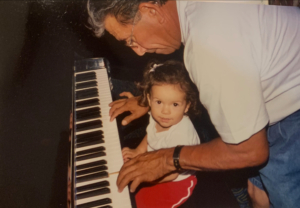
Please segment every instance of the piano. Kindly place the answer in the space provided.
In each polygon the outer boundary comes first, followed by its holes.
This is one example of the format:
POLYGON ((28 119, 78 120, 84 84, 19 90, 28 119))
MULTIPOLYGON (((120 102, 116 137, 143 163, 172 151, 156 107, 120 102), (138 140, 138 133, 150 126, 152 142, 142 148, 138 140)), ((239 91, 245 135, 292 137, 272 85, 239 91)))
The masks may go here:
POLYGON ((75 61, 74 67, 73 88, 73 126, 71 134, 70 169, 71 187, 71 201, 70 206, 76 208, 89 208, 93 207, 110 208, 123 208, 132 207, 129 192, 127 188, 121 193, 118 192, 116 184, 118 173, 123 164, 120 142, 116 121, 110 122, 109 112, 109 108, 108 104, 112 101, 109 63, 104 58, 93 58, 75 61))

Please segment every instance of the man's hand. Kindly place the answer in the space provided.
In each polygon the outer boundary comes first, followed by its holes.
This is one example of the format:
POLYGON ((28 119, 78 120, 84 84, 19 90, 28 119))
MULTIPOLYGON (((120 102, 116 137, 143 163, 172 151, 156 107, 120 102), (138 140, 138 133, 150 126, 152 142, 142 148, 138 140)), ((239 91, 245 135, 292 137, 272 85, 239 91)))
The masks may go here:
POLYGON ((130 192, 134 192, 141 182, 152 182, 162 178, 176 169, 173 165, 172 155, 175 148, 171 148, 169 149, 163 149, 156 151, 144 153, 139 155, 125 163, 121 169, 118 176, 117 185, 121 193, 125 187, 132 181, 130 188, 130 192))
POLYGON ((157 182, 160 183, 172 181, 176 179, 179 175, 179 173, 177 172, 171 172, 171 173, 166 175, 157 182))
POLYGON ((132 121, 142 116, 148 112, 149 108, 150 107, 143 107, 139 105, 138 104, 138 97, 134 97, 130 92, 124 92, 119 95, 127 97, 127 99, 123 99, 117 100, 109 104, 109 105, 111 108, 109 112, 110 118, 111 116, 110 121, 113 121, 116 117, 124 112, 128 111, 132 112, 130 113, 132 114, 126 117, 122 120, 122 125, 126 125, 132 121))
POLYGON ((145 151, 140 150, 139 148, 133 149, 131 149, 127 147, 126 147, 122 149, 122 154, 124 163, 135 157, 140 154, 144 153, 145 151))

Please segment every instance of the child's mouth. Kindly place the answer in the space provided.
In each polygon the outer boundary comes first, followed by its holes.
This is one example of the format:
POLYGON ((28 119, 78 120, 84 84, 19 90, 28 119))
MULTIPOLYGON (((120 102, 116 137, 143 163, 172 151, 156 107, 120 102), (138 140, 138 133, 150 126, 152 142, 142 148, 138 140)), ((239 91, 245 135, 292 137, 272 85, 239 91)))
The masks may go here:
POLYGON ((162 122, 168 122, 172 119, 169 118, 160 118, 162 122))

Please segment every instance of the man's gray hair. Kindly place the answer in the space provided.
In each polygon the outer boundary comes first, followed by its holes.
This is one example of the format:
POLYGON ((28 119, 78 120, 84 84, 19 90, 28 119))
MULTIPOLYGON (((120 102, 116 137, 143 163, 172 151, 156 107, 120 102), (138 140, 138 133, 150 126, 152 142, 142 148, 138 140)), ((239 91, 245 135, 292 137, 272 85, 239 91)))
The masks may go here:
POLYGON ((153 1, 145 0, 87 0, 87 9, 89 17, 88 21, 90 28, 94 32, 97 37, 101 37, 104 33, 105 28, 104 21, 107 15, 111 15, 116 18, 118 22, 124 25, 136 23, 140 19, 138 14, 140 3, 145 2, 156 3, 161 6, 168 0, 151 0, 153 1))

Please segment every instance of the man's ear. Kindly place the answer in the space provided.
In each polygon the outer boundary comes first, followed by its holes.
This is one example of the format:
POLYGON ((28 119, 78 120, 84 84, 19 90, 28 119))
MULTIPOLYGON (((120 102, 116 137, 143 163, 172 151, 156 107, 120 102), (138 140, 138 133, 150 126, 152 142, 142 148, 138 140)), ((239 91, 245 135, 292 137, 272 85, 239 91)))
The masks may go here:
POLYGON ((150 95, 148 94, 147 93, 147 98, 149 106, 151 107, 150 99, 150 95))
POLYGON ((192 103, 189 102, 186 107, 184 113, 187 113, 190 107, 190 104, 192 103))
POLYGON ((139 5, 139 10, 142 14, 142 15, 146 14, 150 16, 149 17, 155 18, 160 22, 158 23, 163 23, 164 21, 164 16, 162 11, 161 10, 159 5, 158 4, 154 4, 149 2, 144 2, 139 5))

